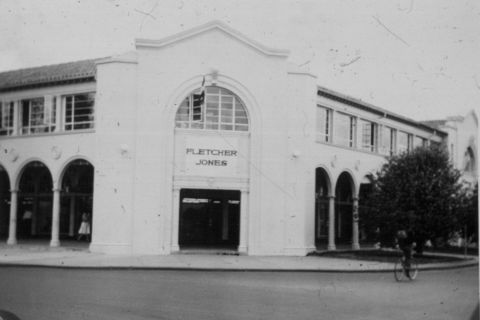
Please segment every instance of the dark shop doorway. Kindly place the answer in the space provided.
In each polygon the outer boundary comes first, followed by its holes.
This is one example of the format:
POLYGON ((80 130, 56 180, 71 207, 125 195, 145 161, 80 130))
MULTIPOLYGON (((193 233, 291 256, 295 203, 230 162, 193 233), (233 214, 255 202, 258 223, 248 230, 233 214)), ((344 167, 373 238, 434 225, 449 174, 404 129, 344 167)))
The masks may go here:
POLYGON ((224 190, 194 189, 180 189, 180 196, 179 244, 181 249, 196 248, 212 248, 237 249, 239 242, 240 191, 224 190))

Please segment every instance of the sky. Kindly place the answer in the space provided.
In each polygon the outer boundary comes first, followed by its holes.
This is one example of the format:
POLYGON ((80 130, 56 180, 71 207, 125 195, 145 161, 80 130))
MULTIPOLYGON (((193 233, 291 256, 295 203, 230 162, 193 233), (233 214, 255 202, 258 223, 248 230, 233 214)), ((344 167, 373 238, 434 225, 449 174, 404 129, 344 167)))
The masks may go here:
POLYGON ((476 0, 310 0, 295 1, 291 0, 123 0, 0 0, 0 71, 109 56, 134 50, 135 38, 160 39, 214 20, 220 20, 246 36, 269 47, 290 50, 289 62, 308 69, 318 77, 318 85, 364 101, 415 120, 442 119, 450 116, 465 115, 472 110, 480 111, 480 1, 476 0))

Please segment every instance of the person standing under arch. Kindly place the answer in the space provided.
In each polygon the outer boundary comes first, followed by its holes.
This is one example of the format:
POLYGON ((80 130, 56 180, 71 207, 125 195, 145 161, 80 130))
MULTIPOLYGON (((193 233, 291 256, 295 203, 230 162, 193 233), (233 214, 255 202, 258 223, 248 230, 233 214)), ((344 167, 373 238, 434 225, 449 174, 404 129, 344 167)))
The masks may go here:
POLYGON ((86 213, 88 212, 83 212, 85 213, 82 213, 82 219, 81 224, 78 232, 78 236, 77 240, 80 241, 85 235, 86 240, 89 241, 90 241, 91 226, 90 225, 90 214, 86 213))

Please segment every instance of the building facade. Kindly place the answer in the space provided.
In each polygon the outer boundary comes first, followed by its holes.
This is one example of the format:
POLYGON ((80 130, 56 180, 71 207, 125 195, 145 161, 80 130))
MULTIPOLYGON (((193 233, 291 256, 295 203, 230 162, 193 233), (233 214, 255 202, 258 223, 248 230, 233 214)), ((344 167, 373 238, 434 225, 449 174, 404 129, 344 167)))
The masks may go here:
MULTIPOLYGON (((410 150, 419 145, 450 143, 452 135, 446 128, 418 122, 319 86, 316 76, 288 63, 288 51, 269 48, 246 37, 220 22, 213 22, 162 40, 136 39, 136 51, 118 56, 0 73, 1 126, 0 131, 0 191, 3 200, 0 209, 0 232, 9 244, 34 236, 48 238, 51 246, 60 246, 62 239, 75 238, 83 211, 92 216, 91 251, 120 254, 168 254, 191 249, 222 249, 250 255, 303 255, 318 248, 334 250, 339 243, 359 248, 364 237, 359 227, 359 208, 363 196, 369 192, 371 178, 388 156, 410 150)), ((463 148, 472 159, 476 180, 477 138, 478 119, 472 112, 468 134, 457 131, 458 162, 463 148), (468 143, 459 142, 468 136, 468 143)))

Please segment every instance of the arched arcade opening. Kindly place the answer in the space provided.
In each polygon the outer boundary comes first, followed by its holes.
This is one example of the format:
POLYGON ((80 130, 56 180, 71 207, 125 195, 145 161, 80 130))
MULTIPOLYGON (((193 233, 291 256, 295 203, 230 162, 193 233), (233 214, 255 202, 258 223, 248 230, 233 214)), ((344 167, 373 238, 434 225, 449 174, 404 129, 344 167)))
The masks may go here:
POLYGON ((0 165, 0 240, 6 240, 8 236, 9 227, 10 211, 10 183, 7 171, 0 165))
POLYGON ((330 180, 326 171, 322 168, 316 168, 315 185, 315 244, 316 248, 326 247, 328 241, 329 225, 329 198, 331 186, 330 180))
POLYGON ((61 183, 60 212, 60 220, 59 233, 60 239, 77 239, 79 230, 82 220, 82 215, 87 214, 90 225, 92 220, 94 175, 94 166, 89 162, 82 159, 78 159, 69 163, 66 167, 63 174, 61 183))
POLYGON ((353 180, 350 174, 346 172, 342 172, 338 178, 335 190, 335 240, 337 244, 351 244, 352 242, 353 212, 353 207, 354 189, 353 180))
POLYGON ((18 239, 44 238, 46 239, 50 237, 52 224, 52 207, 53 203, 52 198, 53 195, 52 190, 53 188, 52 177, 48 168, 41 161, 32 161, 23 168, 19 182, 18 195, 17 220, 17 226, 16 235, 18 239))
MULTIPOLYGON (((361 180, 359 190, 359 213, 360 221, 362 222, 361 218, 369 215, 371 209, 369 205, 369 199, 373 191, 373 175, 367 175, 361 180)), ((361 223, 359 239, 363 242, 374 243, 378 241, 377 236, 376 230, 369 225, 364 223, 361 223)))

